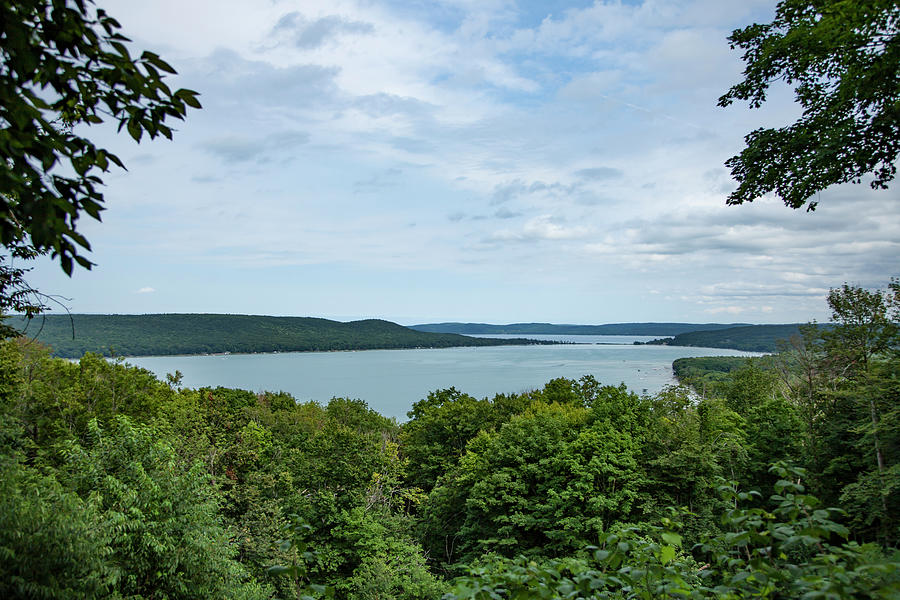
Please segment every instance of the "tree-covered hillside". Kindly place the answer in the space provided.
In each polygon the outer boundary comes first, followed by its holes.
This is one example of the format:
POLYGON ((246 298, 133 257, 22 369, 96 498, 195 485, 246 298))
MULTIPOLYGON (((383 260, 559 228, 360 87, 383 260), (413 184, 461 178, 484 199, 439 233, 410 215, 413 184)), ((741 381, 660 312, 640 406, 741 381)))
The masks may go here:
POLYGON ((709 356, 707 357, 687 357, 676 359, 672 364, 674 375, 681 383, 689 383, 692 378, 704 377, 714 375, 724 379, 733 371, 749 364, 751 358, 739 356, 709 356))
POLYGON ((720 324, 712 323, 702 324, 680 323, 628 323, 593 325, 552 324, 548 323, 521 323, 501 325, 478 323, 464 323, 451 322, 414 325, 410 328, 422 331, 441 333, 454 333, 470 335, 488 334, 535 335, 658 335, 671 336, 686 332, 724 329, 744 324, 720 324))
POLYGON ((591 378, 552 380, 539 390, 477 398, 453 388, 437 390, 413 404, 403 425, 373 412, 361 399, 334 398, 328 404, 300 403, 287 394, 220 388, 184 389, 175 375, 163 383, 144 370, 88 353, 77 362, 50 357, 42 346, 21 338, 0 345, 0 598, 275 599, 306 598, 427 600, 565 598, 887 599, 900 597, 900 353, 900 288, 885 293, 846 288, 832 293, 833 329, 807 328, 780 354, 739 365, 713 358, 695 364, 696 374, 720 373, 715 381, 695 391, 677 386, 648 397, 591 378))
POLYGON ((646 343, 653 344, 714 348, 723 348, 755 352, 776 352, 779 342, 784 342, 800 334, 800 324, 786 324, 784 325, 753 325, 737 327, 731 327, 713 331, 692 331, 678 334, 671 338, 654 340, 646 343))
POLYGON ((453 347, 543 343, 524 339, 504 340, 483 339, 451 334, 436 334, 417 331, 384 320, 369 320, 341 322, 318 318, 204 314, 152 314, 148 315, 71 315, 49 315, 37 317, 29 323, 22 317, 10 317, 6 322, 39 341, 52 347, 56 356, 78 358, 86 352, 124 356, 220 353, 227 352, 240 353, 453 347))

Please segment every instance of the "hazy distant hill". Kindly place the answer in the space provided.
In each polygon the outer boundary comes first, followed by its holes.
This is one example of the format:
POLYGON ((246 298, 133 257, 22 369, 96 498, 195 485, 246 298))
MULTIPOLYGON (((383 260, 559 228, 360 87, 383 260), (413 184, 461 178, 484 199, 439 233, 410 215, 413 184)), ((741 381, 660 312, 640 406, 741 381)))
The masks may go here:
POLYGON ((684 346, 732 349, 757 352, 776 352, 778 340, 786 340, 795 335, 799 335, 799 324, 780 324, 778 325, 754 325, 722 329, 714 331, 694 331, 679 334, 668 340, 658 340, 650 343, 658 343, 675 346, 684 346))
POLYGON ((412 325, 411 328, 421 331, 439 333, 451 333, 471 335, 488 334, 536 335, 541 334, 570 335, 626 335, 673 336, 687 332, 725 329, 745 325, 741 323, 723 324, 709 323, 703 324, 681 323, 629 323, 594 325, 583 325, 536 323, 521 323, 502 325, 451 322, 443 323, 412 325))
MULTIPOLYGON (((521 339, 511 340, 482 339, 452 334, 438 334, 418 331, 384 320, 365 320, 346 323, 317 318, 206 314, 151 314, 147 315, 73 315, 74 337, 69 316, 55 315, 35 318, 28 326, 25 334, 53 347, 55 355, 66 357, 80 357, 87 351, 108 355, 152 355, 310 351, 416 348, 423 347, 436 348, 463 346, 485 346, 544 343, 521 339)), ((23 317, 11 317, 7 323, 21 329, 25 322, 23 317)))

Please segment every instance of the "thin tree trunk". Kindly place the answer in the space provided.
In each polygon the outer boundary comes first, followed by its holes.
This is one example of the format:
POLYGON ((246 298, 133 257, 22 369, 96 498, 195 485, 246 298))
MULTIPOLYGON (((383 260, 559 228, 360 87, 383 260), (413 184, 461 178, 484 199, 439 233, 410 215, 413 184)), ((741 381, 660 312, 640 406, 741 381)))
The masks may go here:
MULTIPOLYGON (((885 466, 883 454, 879 441, 878 430, 878 425, 879 421, 876 407, 874 401, 870 397, 869 402, 870 413, 873 429, 873 438, 881 490, 885 488, 884 476, 885 466)), ((880 493, 882 509, 883 509, 885 520, 889 519, 888 508, 885 495, 880 493)))

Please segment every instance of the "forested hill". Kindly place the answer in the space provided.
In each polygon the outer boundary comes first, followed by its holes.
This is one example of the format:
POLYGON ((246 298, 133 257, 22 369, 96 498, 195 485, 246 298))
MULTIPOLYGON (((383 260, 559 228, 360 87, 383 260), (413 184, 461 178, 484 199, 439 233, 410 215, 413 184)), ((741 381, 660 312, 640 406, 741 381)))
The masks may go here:
POLYGON ((451 322, 414 325, 410 327, 419 331, 439 333, 453 333, 470 335, 485 334, 542 335, 626 335, 673 336, 687 332, 724 329, 745 325, 741 323, 723 324, 709 323, 703 324, 681 323, 627 323, 592 325, 555 324, 545 323, 520 323, 501 325, 478 323, 466 323, 451 322))
MULTIPOLYGON (((341 322, 318 318, 209 314, 87 315, 77 314, 72 316, 56 315, 34 318, 25 331, 26 335, 52 347, 57 356, 71 358, 81 357, 87 351, 107 355, 162 355, 234 352, 239 353, 274 352, 456 347, 548 343, 522 339, 506 340, 484 339, 452 334, 441 334, 418 331, 384 320, 369 320, 341 322)), ((22 330, 25 322, 23 317, 11 317, 7 323, 22 330)))
POLYGON ((786 340, 800 333, 798 324, 779 324, 777 325, 754 325, 730 328, 713 331, 694 331, 679 334, 670 339, 654 340, 651 344, 657 343, 666 345, 732 349, 755 352, 776 352, 778 340, 786 340))

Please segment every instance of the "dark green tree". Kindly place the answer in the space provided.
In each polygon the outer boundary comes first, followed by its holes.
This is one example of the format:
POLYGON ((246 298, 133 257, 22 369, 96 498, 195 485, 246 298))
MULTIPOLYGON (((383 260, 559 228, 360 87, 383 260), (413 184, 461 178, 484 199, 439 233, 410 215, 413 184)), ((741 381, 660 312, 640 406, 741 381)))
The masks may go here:
POLYGON ((592 378, 583 378, 579 384, 570 380, 556 380, 540 394, 558 392, 563 402, 536 401, 523 413, 492 430, 485 429, 467 444, 465 453, 454 467, 439 479, 422 508, 423 542, 435 559, 450 564, 457 560, 470 561, 487 552, 511 556, 521 552, 531 556, 557 556, 576 551, 596 540, 598 533, 630 518, 646 499, 641 492, 645 477, 638 461, 646 428, 641 399, 622 388, 598 385, 592 378))
POLYGON ((410 459, 411 465, 408 471, 409 483, 427 492, 431 491, 439 477, 456 465, 465 452, 466 446, 480 431, 492 425, 492 406, 487 400, 479 400, 454 388, 430 392, 426 398, 415 403, 408 413, 410 420, 402 427, 403 453, 410 459))
POLYGON ((111 537, 95 497, 84 500, 72 492, 63 488, 53 476, 40 474, 37 469, 28 468, 17 458, 0 450, 0 580, 0 596, 9 599, 44 598, 48 599, 81 598, 109 598, 119 577, 119 569, 109 560, 111 537))
POLYGON ((679 519, 663 518, 662 527, 647 525, 601 535, 599 546, 582 555, 540 561, 524 556, 495 560, 468 569, 467 575, 457 579, 446 600, 508 600, 529 598, 640 599, 678 598, 747 600, 760 598, 815 599, 896 598, 900 590, 900 563, 895 555, 885 555, 878 546, 848 541, 851 533, 837 521, 841 511, 824 506, 801 485, 805 472, 780 466, 773 474, 778 478, 767 508, 755 507, 759 492, 741 492, 728 485, 720 487, 724 499, 731 508, 721 515, 723 531, 710 536, 693 550, 702 563, 688 553, 679 532, 679 519))
POLYGON ((831 318, 837 327, 822 333, 826 348, 841 376, 851 377, 867 371, 873 357, 883 354, 896 345, 900 331, 897 321, 900 310, 900 285, 894 280, 886 290, 870 290, 845 284, 841 288, 829 290, 827 301, 832 313, 831 318))
MULTIPOLYGON (((89 269, 92 264, 82 253, 91 249, 88 241, 77 229, 77 220, 84 214, 99 221, 104 201, 98 172, 106 172, 112 164, 125 168, 121 160, 80 133, 87 127, 111 120, 138 142, 143 136, 172 138, 171 121, 183 119, 189 107, 200 108, 196 92, 185 89, 172 90, 165 82, 166 74, 175 74, 174 69, 153 52, 145 51, 138 57, 132 56, 117 21, 90 0, 21 0, 0 3, 0 242, 13 256, 25 252, 50 252, 67 274, 71 275, 75 263, 89 269)), ((22 272, 11 271, 4 265, 2 274, 13 277, 12 285, 4 280, 0 289, 6 299, 25 284, 22 272)))
POLYGON ((867 515, 856 522, 871 527, 882 542, 893 543, 897 538, 896 522, 900 508, 897 492, 900 487, 900 445, 897 400, 900 395, 900 356, 896 353, 900 342, 900 327, 897 322, 900 305, 900 289, 895 279, 886 290, 869 290, 845 284, 840 289, 832 289, 827 297, 835 327, 823 333, 826 362, 833 383, 827 395, 853 421, 846 434, 840 436, 843 441, 851 440, 860 456, 863 467, 854 472, 856 481, 843 489, 842 500, 859 515, 867 515))
POLYGON ((886 188, 896 175, 896 161, 900 148, 900 7, 894 0, 782 0, 777 6, 774 20, 767 24, 756 24, 734 31, 730 37, 731 47, 743 49, 746 66, 743 79, 718 100, 723 108, 736 100, 747 100, 753 109, 764 105, 771 84, 780 80, 794 87, 796 99, 804 111, 796 122, 784 128, 759 128, 746 136, 746 149, 726 162, 739 186, 727 199, 727 204, 743 204, 774 191, 788 207, 814 210, 818 202, 812 198, 830 185, 860 181, 871 173, 873 188, 886 188))

